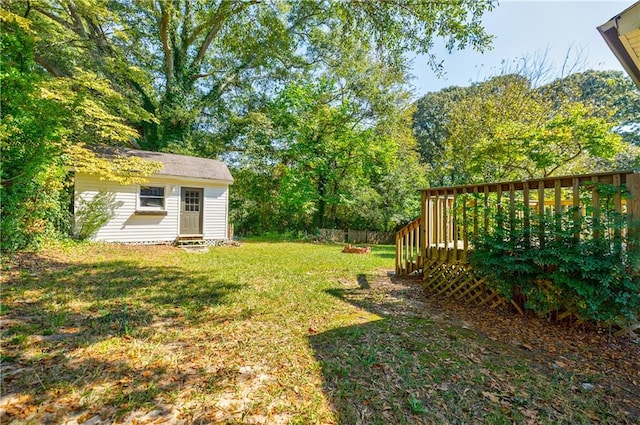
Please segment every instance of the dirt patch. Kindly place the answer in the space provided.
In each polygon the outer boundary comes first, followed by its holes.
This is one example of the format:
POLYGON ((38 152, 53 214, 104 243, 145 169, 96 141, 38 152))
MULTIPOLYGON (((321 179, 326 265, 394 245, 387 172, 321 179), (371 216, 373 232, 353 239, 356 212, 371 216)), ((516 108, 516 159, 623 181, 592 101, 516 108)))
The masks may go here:
POLYGON ((551 375, 559 370, 575 375, 576 389, 588 391, 598 388, 608 391, 624 410, 640 417, 640 345, 631 341, 628 336, 617 337, 605 330, 581 324, 556 323, 530 315, 522 315, 506 309, 492 310, 465 305, 450 299, 427 294, 421 284, 421 279, 416 277, 406 278, 395 277, 391 272, 383 272, 370 282, 372 296, 388 298, 384 305, 384 313, 410 314, 475 331, 479 337, 510 346, 537 362, 540 368, 546 370, 551 375))

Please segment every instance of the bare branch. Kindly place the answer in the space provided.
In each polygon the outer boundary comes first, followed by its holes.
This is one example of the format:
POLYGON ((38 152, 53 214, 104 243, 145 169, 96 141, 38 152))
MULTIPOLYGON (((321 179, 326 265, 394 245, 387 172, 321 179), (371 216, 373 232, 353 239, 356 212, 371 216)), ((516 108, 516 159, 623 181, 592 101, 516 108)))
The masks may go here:
POLYGON ((198 50, 198 52, 191 65, 193 69, 197 69, 200 65, 213 40, 217 35, 221 29, 225 21, 231 16, 238 14, 243 10, 254 4, 259 3, 259 0, 255 0, 236 3, 235 4, 231 1, 223 0, 220 4, 214 18, 210 22, 210 29, 205 39, 198 50), (231 9, 230 8, 235 5, 235 8, 231 9))
POLYGON ((210 29, 208 33, 200 47, 196 56, 193 61, 192 66, 193 68, 197 68, 201 63, 211 43, 215 37, 221 29, 223 24, 227 17, 227 14, 222 12, 221 10, 224 6, 228 6, 229 2, 223 1, 220 5, 215 15, 215 19, 211 23, 210 29))
POLYGON ((570 157, 563 162, 558 164, 551 169, 551 170, 547 172, 545 170, 545 174, 544 177, 548 177, 552 174, 559 168, 564 165, 568 164, 572 161, 578 158, 583 152, 583 148, 581 144, 580 143, 576 143, 578 150, 575 154, 570 157))
POLYGON ((40 7, 36 6, 32 6, 32 9, 35 10, 45 16, 61 25, 70 30, 73 30, 73 24, 54 14, 40 7))
POLYGON ((90 39, 85 29, 82 21, 82 17, 81 17, 72 3, 68 3, 67 7, 72 18, 74 23, 73 30, 83 38, 90 39))

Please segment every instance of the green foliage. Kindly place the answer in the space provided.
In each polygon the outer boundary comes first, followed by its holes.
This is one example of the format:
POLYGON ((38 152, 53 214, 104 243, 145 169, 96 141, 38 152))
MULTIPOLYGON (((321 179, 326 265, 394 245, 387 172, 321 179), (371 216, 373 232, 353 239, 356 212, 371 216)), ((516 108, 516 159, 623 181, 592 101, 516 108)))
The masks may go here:
POLYGON ((135 159, 123 158, 110 162, 99 158, 83 147, 81 141, 120 143, 130 139, 137 133, 120 118, 121 107, 111 110, 111 103, 117 104, 123 99, 102 80, 86 73, 80 73, 76 80, 53 79, 36 64, 36 37, 24 20, 14 16, 2 15, 3 29, 0 33, 0 47, 3 52, 0 75, 1 93, 0 149, 2 156, 1 185, 1 250, 9 252, 37 246, 44 234, 51 233, 66 233, 70 226, 69 208, 70 202, 67 172, 71 166, 120 182, 135 181, 142 175, 154 172, 159 165, 135 159))
POLYGON ((148 171, 140 164, 102 164, 80 144, 136 145, 144 148, 210 157, 224 156, 236 166, 235 217, 241 229, 257 232, 354 223, 364 227, 391 228, 417 214, 417 193, 407 201, 389 198, 394 191, 409 192, 407 183, 422 174, 411 148, 398 148, 389 132, 398 133, 394 115, 405 109, 407 94, 401 88, 406 81, 410 64, 406 52, 426 53, 434 70, 439 66, 430 51, 434 38, 444 35, 448 49, 471 47, 482 51, 491 41, 481 25, 482 14, 493 7, 492 1, 440 3, 410 2, 401 6, 385 2, 362 2, 183 0, 152 1, 48 0, 33 2, 6 0, 0 8, 3 42, 2 181, 4 243, 17 250, 39 234, 32 229, 49 227, 64 210, 61 197, 56 208, 43 208, 39 198, 51 198, 60 191, 60 172, 70 166, 116 181, 132 181, 148 171), (35 201, 35 215, 25 205, 35 201), (314 87, 308 81, 330 81, 314 87))
POLYGON ((109 221, 114 215, 115 209, 119 207, 123 203, 115 201, 115 195, 112 193, 100 191, 89 201, 83 199, 78 202, 77 208, 75 216, 74 235, 81 240, 87 240, 95 236, 99 229, 109 221))
POLYGON ((93 150, 83 144, 77 144, 68 147, 66 152, 70 157, 70 162, 76 172, 81 172, 93 175, 98 177, 102 180, 112 181, 123 185, 147 183, 146 177, 162 169, 162 163, 157 161, 152 161, 133 156, 120 155, 116 154, 108 158, 102 157, 93 150))
POLYGON ((2 106, 0 113, 0 149, 2 156, 0 213, 2 217, 0 227, 2 238, 0 245, 2 251, 13 251, 37 245, 42 235, 53 229, 51 223, 62 221, 66 210, 58 203, 64 192, 64 175, 63 162, 59 154, 65 132, 60 122, 62 112, 55 100, 41 96, 40 89, 46 78, 37 68, 33 60, 33 37, 17 24, 5 22, 0 33, 0 48, 2 52, 0 78, 0 102, 2 106))
POLYGON ((638 103, 625 100, 638 98, 638 90, 619 73, 602 73, 590 71, 560 79, 541 87, 534 87, 530 76, 515 74, 501 75, 467 88, 451 87, 435 93, 430 93, 418 100, 413 126, 418 141, 423 162, 429 166, 429 180, 431 184, 443 186, 478 182, 511 180, 591 172, 595 170, 628 169, 637 167, 640 151, 633 143, 638 134, 638 103))
POLYGON ((585 218, 572 209, 562 214, 546 213, 542 216, 531 214, 531 226, 528 230, 518 218, 510 223, 507 216, 494 210, 497 220, 505 224, 487 233, 480 233, 475 241, 471 263, 479 275, 486 277, 489 284, 505 296, 542 315, 546 315, 561 309, 576 312, 584 319, 613 324, 640 318, 640 223, 628 224, 625 215, 613 212, 611 190, 603 185, 598 191, 604 200, 602 214, 595 220, 590 207, 585 218))
MULTIPOLYGON (((417 161, 415 142, 409 131, 410 110, 393 110, 391 101, 378 99, 379 104, 387 103, 387 110, 378 118, 375 126, 362 124, 363 114, 370 114, 361 108, 362 97, 341 93, 340 85, 329 79, 323 79, 316 83, 307 81, 290 85, 242 124, 245 130, 240 133, 246 147, 240 167, 234 171, 236 182, 232 196, 232 212, 237 232, 258 234, 269 231, 306 230, 329 227, 347 227, 377 230, 391 230, 419 214, 419 196, 415 186, 420 183, 423 173, 417 161)), ((389 92, 390 97, 397 96, 396 92, 389 92)))
MULTIPOLYGON (((128 1, 72 0, 64 2, 45 0, 36 3, 10 0, 3 3, 2 16, 20 21, 38 33, 36 61, 60 81, 75 84, 94 76, 97 84, 106 79, 110 90, 123 98, 89 96, 80 111, 92 115, 92 104, 108 103, 111 111, 118 110, 122 123, 137 129, 141 146, 154 150, 180 150, 188 146, 196 152, 218 155, 226 150, 231 128, 227 125, 236 115, 245 116, 247 105, 307 73, 319 73, 332 68, 344 79, 346 89, 367 91, 372 98, 384 93, 384 85, 369 85, 355 56, 375 56, 390 73, 404 76, 410 67, 405 52, 412 51, 428 54, 431 66, 437 69, 436 59, 430 51, 435 37, 444 36, 449 49, 471 47, 482 51, 491 40, 480 24, 483 13, 493 7, 492 1, 440 3, 407 2, 400 7, 388 2, 314 1, 208 1, 200 0, 128 1)), ((88 126, 101 123, 93 120, 88 126)))
POLYGON ((620 134, 626 143, 640 145, 640 90, 634 84, 632 80, 621 71, 602 71, 588 70, 588 71, 572 74, 552 82, 541 88, 544 95, 554 99, 555 104, 565 101, 582 103, 593 107, 594 115, 603 118, 613 117, 616 124, 616 133, 620 134))
POLYGON ((445 153, 445 144, 450 134, 451 110, 455 104, 467 96, 470 88, 460 87, 449 87, 437 92, 428 93, 416 101, 416 108, 413 117, 413 129, 417 142, 422 162, 430 167, 429 180, 433 186, 445 186, 454 179, 453 175, 447 173, 443 166, 442 159, 445 153))

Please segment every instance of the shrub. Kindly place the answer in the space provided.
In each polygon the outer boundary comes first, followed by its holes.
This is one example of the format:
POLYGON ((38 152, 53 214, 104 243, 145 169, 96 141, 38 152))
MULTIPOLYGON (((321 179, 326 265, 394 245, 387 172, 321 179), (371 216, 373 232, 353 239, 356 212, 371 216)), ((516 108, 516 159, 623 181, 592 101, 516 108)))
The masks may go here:
POLYGON ((116 202, 113 193, 100 191, 94 198, 88 201, 84 200, 80 200, 78 208, 76 212, 76 220, 74 228, 74 233, 77 238, 83 240, 92 238, 102 226, 106 224, 114 215, 115 209, 122 205, 122 202, 116 202))
POLYGON ((499 226, 495 231, 479 236, 475 241, 471 262, 477 274, 486 278, 489 285, 509 299, 513 300, 543 316, 560 309, 576 312, 584 319, 610 323, 638 320, 640 313, 640 243, 638 223, 631 223, 627 235, 622 230, 627 225, 625 216, 606 209, 600 220, 594 220, 589 216, 576 220, 572 210, 560 215, 533 216, 531 229, 524 229, 520 222, 510 226, 499 226), (542 226, 545 230, 544 235, 539 231, 542 226))

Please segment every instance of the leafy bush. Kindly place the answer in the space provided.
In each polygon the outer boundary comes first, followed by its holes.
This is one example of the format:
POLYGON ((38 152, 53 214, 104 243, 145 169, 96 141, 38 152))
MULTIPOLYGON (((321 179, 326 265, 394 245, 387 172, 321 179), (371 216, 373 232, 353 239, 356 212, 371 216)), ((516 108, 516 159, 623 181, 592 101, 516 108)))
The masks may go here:
POLYGON ((92 238, 98 231, 105 224, 113 217, 116 208, 122 205, 122 202, 116 202, 113 193, 101 191, 90 201, 82 200, 79 202, 79 206, 76 212, 76 220, 74 230, 75 236, 79 239, 83 240, 92 238))
MULTIPOLYGON (((479 236, 474 242, 474 252, 471 257, 471 262, 477 274, 486 278, 489 285, 508 298, 542 315, 561 309, 576 312, 584 319, 610 323, 638 319, 640 315, 640 250, 639 223, 631 223, 628 234, 622 231, 627 225, 627 218, 606 208, 600 220, 595 220, 589 215, 576 220, 573 209, 560 215, 532 216, 530 229, 525 229, 521 222, 500 226, 492 232, 479 236)), ((496 220, 507 223, 508 219, 504 216, 496 220)))

